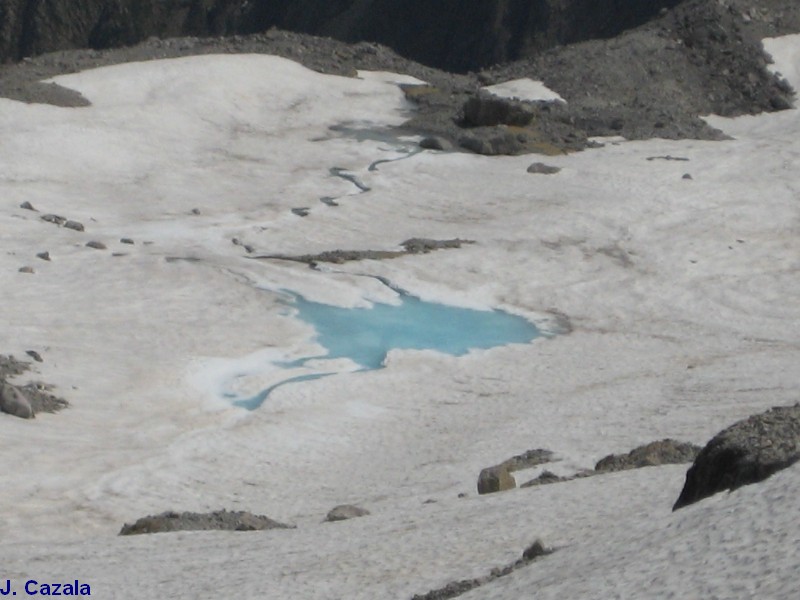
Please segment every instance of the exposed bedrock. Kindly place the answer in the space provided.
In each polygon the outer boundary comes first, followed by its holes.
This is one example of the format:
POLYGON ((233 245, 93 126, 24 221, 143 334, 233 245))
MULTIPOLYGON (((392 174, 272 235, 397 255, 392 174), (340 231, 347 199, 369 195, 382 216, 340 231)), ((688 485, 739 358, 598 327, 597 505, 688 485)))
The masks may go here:
POLYGON ((738 422, 716 435, 701 451, 688 471, 684 487, 673 509, 678 509, 724 490, 734 490, 745 485, 760 482, 778 471, 790 466, 800 459, 800 403, 790 407, 778 407, 738 422))

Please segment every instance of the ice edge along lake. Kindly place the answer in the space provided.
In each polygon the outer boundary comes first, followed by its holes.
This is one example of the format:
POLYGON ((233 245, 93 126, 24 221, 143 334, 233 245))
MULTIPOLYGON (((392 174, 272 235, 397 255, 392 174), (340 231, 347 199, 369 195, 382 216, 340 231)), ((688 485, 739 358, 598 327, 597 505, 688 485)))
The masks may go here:
POLYGON ((237 406, 251 410, 257 409, 276 388, 291 383, 313 380, 342 372, 330 366, 338 359, 344 359, 353 364, 349 371, 369 371, 383 368, 388 353, 392 350, 432 350, 458 357, 477 349, 487 349, 514 343, 522 344, 530 342, 543 334, 536 326, 525 318, 500 310, 479 310, 425 301, 402 290, 397 290, 399 300, 398 304, 374 303, 368 307, 343 307, 312 301, 294 292, 284 291, 286 305, 290 307, 296 317, 314 327, 315 341, 327 350, 326 354, 301 357, 294 360, 272 360, 265 368, 285 369, 288 376, 250 397, 241 397, 231 391, 222 394, 237 406), (307 369, 311 362, 315 372, 296 374, 298 368, 307 369))

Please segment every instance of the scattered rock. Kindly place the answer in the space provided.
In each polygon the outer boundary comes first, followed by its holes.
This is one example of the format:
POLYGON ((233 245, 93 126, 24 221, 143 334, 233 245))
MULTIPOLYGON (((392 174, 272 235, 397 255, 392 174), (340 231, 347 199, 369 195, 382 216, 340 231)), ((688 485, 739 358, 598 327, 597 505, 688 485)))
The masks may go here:
POLYGON ((27 266, 23 266, 18 269, 18 272, 22 273, 33 274, 35 273, 33 267, 27 266))
POLYGON ((26 354, 32 358, 37 362, 43 362, 41 355, 37 352, 33 350, 28 350, 27 349, 26 354))
POLYGON ((539 162, 535 162, 528 167, 527 170, 528 173, 537 174, 546 174, 546 175, 558 173, 562 169, 559 167, 549 165, 539 162))
POLYGON ((494 493, 516 488, 516 482, 514 478, 510 473, 508 468, 505 464, 501 464, 485 468, 480 472, 477 485, 478 493, 483 495, 484 494, 494 493))
POLYGON ((301 217, 305 217, 308 216, 310 208, 306 207, 299 207, 297 208, 292 208, 291 211, 294 214, 301 217))
POLYGON ((20 204, 20 208, 33 211, 37 211, 29 201, 25 201, 20 204))
POLYGON ((46 413, 55 413, 69 406, 69 403, 64 399, 50 393, 52 386, 37 382, 31 382, 19 388, 23 392, 30 402, 35 414, 46 413))
POLYGON ((369 511, 360 507, 352 505, 338 505, 329 511, 325 519, 326 522, 333 522, 351 519, 369 515, 369 511))
POLYGON ((133 239, 129 238, 121 238, 120 241, 120 243, 125 244, 132 245, 135 243, 133 239))
POLYGON ((455 249, 460 248, 464 244, 471 244, 476 243, 472 240, 461 239, 439 240, 424 238, 411 238, 404 241, 401 245, 407 253, 411 254, 428 253, 432 251, 443 249, 455 249))
POLYGON ((242 241, 237 238, 232 238, 232 240, 231 240, 233 244, 241 247, 249 254, 253 252, 254 252, 254 247, 248 244, 243 243, 242 241))
POLYGON ((700 451, 700 447, 690 443, 681 442, 671 439, 665 439, 641 446, 624 455, 609 455, 600 460, 595 467, 596 472, 610 472, 657 465, 686 463, 694 460, 700 451))
POLYGON ((291 528, 291 526, 280 523, 265 516, 257 515, 243 511, 229 511, 224 510, 205 513, 184 512, 180 513, 170 511, 157 515, 140 518, 133 524, 124 524, 118 535, 129 535, 181 531, 210 530, 248 531, 291 528))
POLYGON ((549 471, 545 470, 539 476, 520 485, 520 488, 526 488, 570 481, 581 478, 588 477, 599 474, 597 471, 591 470, 581 470, 569 476, 559 476, 549 471))
POLYGON ((453 149, 453 145, 445 138, 438 136, 431 136, 423 138, 419 143, 419 146, 424 149, 443 151, 449 151, 453 149))
POLYGON ((334 197, 324 196, 319 199, 322 203, 328 206, 333 207, 337 207, 340 205, 339 204, 334 197))
POLYGON ((724 490, 734 490, 742 486, 762 481, 778 471, 788 467, 800 459, 800 404, 788 407, 777 407, 736 423, 718 434, 701 450, 687 474, 685 484, 673 510, 681 508, 724 490))
POLYGON ((688 161, 691 159, 684 157, 676 157, 669 155, 662 155, 660 156, 651 156, 646 158, 647 161, 659 160, 674 161, 688 161))
POLYGON ((19 389, 4 381, 0 380, 0 411, 25 419, 29 419, 34 418, 34 411, 29 400, 19 389))
POLYGON ((425 594, 412 596, 412 600, 448 600, 459 596, 469 591, 511 574, 516 570, 527 566, 532 562, 543 556, 553 553, 553 549, 547 548, 541 540, 538 539, 525 549, 521 558, 505 566, 491 569, 488 575, 475 578, 451 582, 440 588, 432 590, 425 594))
POLYGON ((55 224, 59 226, 63 225, 67 220, 66 218, 58 215, 52 214, 46 214, 39 217, 43 220, 55 224))
POLYGON ((66 228, 81 232, 85 230, 84 226, 82 223, 72 220, 68 220, 62 225, 66 228))
POLYGON ((691 174, 689 173, 685 173, 682 177, 682 179, 687 180, 692 180, 693 178, 691 174))
POLYGON ((37 258, 47 261, 51 261, 51 258, 49 254, 49 251, 44 251, 46 252, 41 252, 36 254, 37 258))
POLYGON ((10 377, 21 375, 29 369, 29 363, 17 360, 14 356, 8 355, 0 355, 0 380, 4 380, 10 377))
POLYGON ((191 213, 191 214, 196 216, 201 214, 201 212, 199 208, 194 208, 190 211, 191 213))
POLYGON ((90 241, 86 243, 87 247, 100 250, 104 250, 107 248, 106 245, 101 242, 97 241, 90 241))
POLYGON ((525 549, 522 556, 524 560, 531 561, 542 556, 544 556, 553 552, 553 550, 546 547, 541 539, 536 539, 532 544, 525 549))

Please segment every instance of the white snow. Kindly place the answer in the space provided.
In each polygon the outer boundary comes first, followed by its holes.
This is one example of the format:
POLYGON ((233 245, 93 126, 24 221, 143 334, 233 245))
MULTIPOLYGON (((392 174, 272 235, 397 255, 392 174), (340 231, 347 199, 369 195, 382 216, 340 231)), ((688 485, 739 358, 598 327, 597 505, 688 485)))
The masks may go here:
MULTIPOLYGON (((538 536, 558 551, 462 598, 795 598, 800 468, 791 468, 768 480, 672 513, 686 466, 651 468, 480 497, 474 487, 480 469, 533 447, 556 451, 559 473, 591 467, 600 457, 668 436, 701 444, 734 420, 798 398, 800 146, 798 111, 729 120, 709 117, 735 140, 627 142, 548 160, 563 171, 547 177, 525 173, 533 157, 497 158, 425 152, 367 171, 375 159, 405 158, 413 140, 348 136, 328 127, 379 128, 403 122, 408 108, 391 75, 350 79, 316 74, 284 59, 262 56, 208 56, 116 66, 56 79, 92 100, 88 108, 68 109, 0 101, 1 290, 0 350, 20 356, 34 348, 45 358, 17 381, 40 378, 71 402, 70 409, 28 421, 0 415, 0 590, 6 578, 19 589, 27 579, 88 582, 97 598, 403 598, 510 563, 538 536), (354 307, 392 298, 391 290, 362 274, 380 275, 425 299, 476 307, 499 307, 552 327, 555 313, 570 317, 572 333, 453 358, 432 352, 391 352, 385 370, 344 374, 280 388, 254 413, 232 408, 219 395, 222 381, 240 372, 240 390, 260 390, 259 361, 309 354, 313 332, 278 303, 279 289, 291 289, 313 300, 354 307), (251 533, 181 533, 117 538, 122 523, 165 510, 215 510, 248 510, 297 525, 297 529, 251 533), (250 260, 232 238, 254 246, 257 253, 309 253, 339 248, 392 249, 408 237, 473 238, 475 245, 418 256, 336 265, 326 274, 286 261, 250 260), (373 515, 337 524, 321 523, 330 507, 357 502, 373 515), (42 213, 56 213, 85 223, 83 234, 39 220, 42 213), (328 171, 344 167, 373 189, 366 194, 328 171), (338 208, 319 203, 322 196, 338 196, 338 208), (105 242, 106 252, 85 247, 90 239, 105 242), (690 158, 689 162, 645 159, 668 155, 690 158), (308 218, 291 214, 294 207, 310 207, 308 218), (41 213, 17 208, 26 199, 41 213), (47 249, 51 263, 34 257, 47 249)), ((798 86, 799 35, 764 42, 782 74, 798 86)))
POLYGON ((484 87, 483 89, 499 97, 522 100, 556 102, 554 101, 564 102, 563 98, 557 93, 548 88, 543 82, 530 79, 531 78, 522 78, 484 87))

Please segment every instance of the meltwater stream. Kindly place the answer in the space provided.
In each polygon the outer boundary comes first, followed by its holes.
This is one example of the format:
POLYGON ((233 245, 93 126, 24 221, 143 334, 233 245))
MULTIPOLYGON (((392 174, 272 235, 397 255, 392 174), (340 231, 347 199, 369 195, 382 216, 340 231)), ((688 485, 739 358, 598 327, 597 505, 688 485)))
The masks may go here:
POLYGON ((424 301, 411 295, 401 294, 399 304, 374 303, 370 308, 345 308, 311 301, 295 293, 287 292, 287 302, 296 312, 296 317, 312 325, 316 332, 315 341, 327 350, 326 354, 304 357, 297 360, 271 363, 274 368, 290 370, 304 367, 310 361, 314 361, 314 373, 291 376, 274 384, 252 397, 234 399, 234 405, 252 410, 258 408, 275 388, 293 382, 306 381, 336 374, 339 370, 325 370, 325 362, 348 358, 357 366, 350 371, 363 371, 383 368, 388 351, 395 349, 418 350, 433 350, 455 356, 463 356, 473 349, 486 349, 513 343, 529 343, 541 334, 536 326, 524 318, 499 310, 477 310, 424 301))

